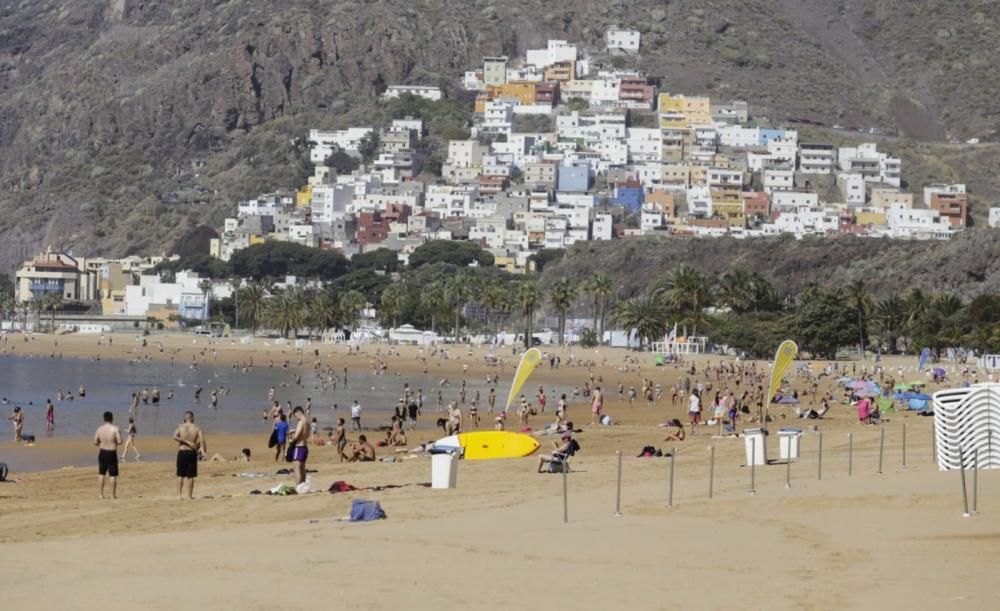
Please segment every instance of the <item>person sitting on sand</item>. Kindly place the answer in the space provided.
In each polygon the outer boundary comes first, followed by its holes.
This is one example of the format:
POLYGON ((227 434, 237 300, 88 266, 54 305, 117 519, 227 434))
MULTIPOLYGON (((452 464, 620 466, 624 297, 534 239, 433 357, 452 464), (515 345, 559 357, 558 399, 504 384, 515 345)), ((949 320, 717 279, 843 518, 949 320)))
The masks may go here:
POLYGON ((686 433, 683 425, 679 419, 674 419, 669 422, 667 435, 662 441, 684 441, 686 437, 686 433))
POLYGON ((543 455, 539 457, 538 473, 543 473, 546 465, 553 463, 562 463, 575 452, 574 447, 575 443, 570 432, 562 434, 560 442, 553 442, 554 452, 550 455, 543 455))
POLYGON ((359 444, 352 444, 352 454, 348 462, 374 462, 376 458, 374 447, 368 442, 366 436, 363 434, 359 436, 359 444))

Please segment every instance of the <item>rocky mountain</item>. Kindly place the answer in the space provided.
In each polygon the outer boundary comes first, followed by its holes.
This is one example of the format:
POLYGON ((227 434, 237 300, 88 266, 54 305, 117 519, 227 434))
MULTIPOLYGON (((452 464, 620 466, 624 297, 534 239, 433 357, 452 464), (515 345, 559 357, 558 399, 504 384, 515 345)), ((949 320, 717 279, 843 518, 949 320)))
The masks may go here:
POLYGON ((997 148, 987 149, 970 168, 965 154, 938 162, 930 145, 912 142, 974 137, 996 140, 1000 122, 997 78, 999 10, 992 0, 913 2, 906 0, 618 0, 595 2, 575 0, 344 0, 90 0, 0 1, 0 268, 8 269, 49 243, 79 252, 115 255, 166 250, 189 229, 201 223, 218 224, 236 200, 270 189, 297 186, 308 172, 303 137, 310 127, 333 127, 364 119, 373 97, 388 84, 432 82, 452 88, 458 76, 492 54, 517 55, 552 38, 570 39, 599 52, 607 26, 635 27, 643 32, 642 52, 630 61, 658 78, 664 90, 749 100, 755 114, 776 121, 805 119, 831 126, 874 127, 902 136, 918 155, 929 156, 930 175, 972 175, 968 182, 1000 191, 988 167, 996 165, 997 148))

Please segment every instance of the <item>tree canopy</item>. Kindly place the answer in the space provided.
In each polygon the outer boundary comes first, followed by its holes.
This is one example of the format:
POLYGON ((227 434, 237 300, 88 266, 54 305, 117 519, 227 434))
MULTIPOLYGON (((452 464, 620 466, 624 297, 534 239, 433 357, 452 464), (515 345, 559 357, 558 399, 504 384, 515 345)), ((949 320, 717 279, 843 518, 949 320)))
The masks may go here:
POLYGON ((475 242, 462 241, 434 240, 418 246, 410 256, 409 260, 410 268, 415 269, 432 263, 447 263, 457 266, 467 266, 476 261, 481 266, 493 266, 494 258, 492 254, 484 250, 475 242))

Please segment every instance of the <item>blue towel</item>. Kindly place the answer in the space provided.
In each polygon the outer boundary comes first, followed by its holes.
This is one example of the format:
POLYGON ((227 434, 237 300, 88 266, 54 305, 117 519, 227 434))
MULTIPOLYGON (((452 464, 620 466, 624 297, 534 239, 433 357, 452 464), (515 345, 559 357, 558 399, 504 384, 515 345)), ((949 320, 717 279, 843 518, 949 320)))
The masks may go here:
POLYGON ((370 501, 355 499, 352 503, 350 518, 351 521, 369 521, 381 519, 385 519, 387 516, 377 501, 370 501))

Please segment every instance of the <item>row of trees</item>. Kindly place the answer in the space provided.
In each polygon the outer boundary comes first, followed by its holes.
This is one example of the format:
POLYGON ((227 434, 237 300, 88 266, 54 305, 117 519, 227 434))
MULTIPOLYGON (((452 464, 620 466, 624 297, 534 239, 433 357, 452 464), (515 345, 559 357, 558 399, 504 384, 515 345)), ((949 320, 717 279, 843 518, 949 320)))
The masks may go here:
POLYGON ((36 329, 40 327, 41 319, 44 312, 49 316, 49 329, 50 333, 55 333, 55 319, 56 313, 63 310, 65 305, 62 295, 58 293, 49 292, 41 299, 29 301, 16 302, 11 294, 3 293, 0 297, 0 321, 10 320, 15 321, 19 320, 25 329, 28 324, 30 315, 34 314, 36 329))

